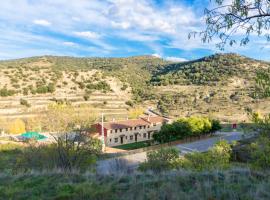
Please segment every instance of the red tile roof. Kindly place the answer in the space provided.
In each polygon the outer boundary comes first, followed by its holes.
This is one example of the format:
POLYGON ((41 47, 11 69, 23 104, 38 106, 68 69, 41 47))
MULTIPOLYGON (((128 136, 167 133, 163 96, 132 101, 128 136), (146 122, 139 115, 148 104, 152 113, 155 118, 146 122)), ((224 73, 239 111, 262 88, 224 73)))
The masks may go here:
MULTIPOLYGON (((151 124, 152 123, 162 123, 167 121, 169 121, 162 117, 142 117, 144 118, 137 119, 125 120, 121 121, 109 122, 104 122, 103 127, 109 130, 116 129, 122 129, 141 126, 146 126, 151 124)), ((99 124, 101 124, 100 122, 99 124)))

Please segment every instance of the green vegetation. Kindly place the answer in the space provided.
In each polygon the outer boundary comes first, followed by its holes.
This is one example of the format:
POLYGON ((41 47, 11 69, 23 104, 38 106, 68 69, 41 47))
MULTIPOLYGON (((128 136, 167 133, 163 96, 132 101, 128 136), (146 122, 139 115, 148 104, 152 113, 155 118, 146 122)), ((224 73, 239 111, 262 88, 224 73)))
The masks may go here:
POLYGON ((268 189, 270 186, 270 178, 268 173, 252 172, 247 169, 233 169, 235 170, 198 173, 194 172, 176 172, 166 173, 158 175, 154 174, 134 174, 105 176, 99 175, 79 174, 75 173, 67 175, 60 173, 36 173, 13 176, 0 176, 0 190, 1 198, 6 199, 16 199, 20 200, 25 199, 76 199, 109 200, 113 199, 117 200, 136 199, 180 199, 211 199, 229 199, 233 200, 240 199, 270 199, 270 194, 268 189))
POLYGON ((99 90, 105 92, 111 91, 110 85, 104 81, 101 81, 95 84, 91 83, 88 83, 86 86, 87 89, 92 90, 99 90))
POLYGON ((254 96, 258 98, 263 98, 270 97, 270 68, 268 69, 264 69, 260 70, 257 72, 256 81, 256 88, 254 96))
POLYGON ((23 99, 20 99, 20 104, 29 108, 30 106, 31 108, 31 104, 29 104, 27 100, 23 99))
POLYGON ((0 96, 2 97, 13 96, 16 92, 13 90, 8 90, 7 88, 3 88, 1 89, 0 90, 0 96))
POLYGON ((140 141, 142 142, 138 142, 127 144, 117 146, 113 147, 116 148, 126 150, 130 150, 142 148, 147 147, 151 145, 151 141, 140 141))
POLYGON ((165 148, 167 149, 161 148, 160 150, 147 152, 147 161, 141 164, 140 164, 139 168, 141 171, 145 171, 149 170, 153 171, 157 173, 163 171, 169 170, 177 168, 178 164, 179 156, 179 151, 175 148, 165 148))
MULTIPOLYGON (((168 66, 156 74, 151 80, 152 84, 157 85, 170 85, 174 84, 187 85, 191 84, 200 85, 212 85, 218 82, 225 81, 229 78, 234 76, 241 77, 248 77, 252 74, 255 74, 255 69, 251 69, 248 71, 242 66, 243 64, 250 65, 256 63, 256 61, 245 57, 239 56, 235 54, 217 54, 212 56, 189 62, 182 63, 172 64, 168 66)), ((265 65, 265 66, 269 67, 269 63, 261 63, 261 66, 265 65)))
POLYGON ((178 149, 174 148, 167 148, 149 152, 147 154, 147 161, 141 164, 139 168, 141 171, 145 171, 150 170, 157 173, 174 169, 183 169, 197 171, 215 170, 220 169, 226 169, 230 167, 230 161, 232 150, 230 145, 225 141, 221 141, 217 143, 216 142, 215 146, 205 153, 200 153, 198 152, 185 154, 183 157, 179 157, 179 153, 178 149))
POLYGON ((181 118, 171 124, 166 124, 161 127, 161 130, 153 135, 154 140, 160 143, 164 143, 173 141, 183 139, 188 137, 199 136, 215 132, 216 131, 221 129, 221 126, 218 120, 211 120, 207 118, 199 117, 192 117, 188 118, 181 118))

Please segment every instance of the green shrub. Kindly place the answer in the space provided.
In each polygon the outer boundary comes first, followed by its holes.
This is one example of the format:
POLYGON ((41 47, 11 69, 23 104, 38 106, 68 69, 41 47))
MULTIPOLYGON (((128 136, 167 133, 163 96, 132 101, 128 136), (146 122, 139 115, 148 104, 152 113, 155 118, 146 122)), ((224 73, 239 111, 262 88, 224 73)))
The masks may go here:
POLYGON ((27 100, 23 99, 20 99, 20 104, 29 108, 30 106, 31 108, 31 104, 29 104, 27 100))
POLYGON ((251 163, 254 168, 259 169, 264 169, 262 170, 270 169, 270 141, 269 137, 263 136, 262 136, 254 143, 251 146, 251 163))
POLYGON ((141 164, 140 164, 139 168, 141 171, 145 171, 150 170, 156 172, 160 172, 166 170, 174 169, 176 166, 177 161, 179 158, 179 150, 175 148, 163 148, 156 151, 153 151, 147 152, 147 161, 141 164))
POLYGON ((83 96, 83 97, 85 101, 88 101, 90 99, 90 95, 86 94, 83 96))
POLYGON ((13 90, 9 90, 5 87, 1 89, 0 90, 0 96, 5 97, 9 96, 13 96, 16 92, 13 90))
POLYGON ((202 153, 196 152, 188 154, 187 154, 183 157, 179 163, 179 167, 182 168, 190 170, 201 171, 207 170, 226 169, 230 166, 230 162, 231 154, 232 150, 230 145, 224 140, 217 142, 208 152, 202 153))
POLYGON ((126 101, 125 104, 131 107, 135 106, 134 105, 134 103, 133 102, 129 100, 130 101, 126 101))

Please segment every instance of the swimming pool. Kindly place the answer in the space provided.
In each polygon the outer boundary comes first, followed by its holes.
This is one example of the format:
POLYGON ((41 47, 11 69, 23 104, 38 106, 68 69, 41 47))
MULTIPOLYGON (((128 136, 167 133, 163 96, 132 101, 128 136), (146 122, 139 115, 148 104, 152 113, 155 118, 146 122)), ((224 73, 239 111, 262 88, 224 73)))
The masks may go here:
POLYGON ((47 137, 36 132, 27 132, 21 135, 23 138, 29 139, 33 139, 40 140, 48 138, 47 137))

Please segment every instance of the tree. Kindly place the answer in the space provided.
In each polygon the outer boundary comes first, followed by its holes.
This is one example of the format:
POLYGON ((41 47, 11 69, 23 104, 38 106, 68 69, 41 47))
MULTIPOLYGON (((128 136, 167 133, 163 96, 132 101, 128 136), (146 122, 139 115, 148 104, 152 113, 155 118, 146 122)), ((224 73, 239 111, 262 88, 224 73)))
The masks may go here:
POLYGON ((143 108, 139 107, 134 108, 130 109, 128 114, 129 118, 134 119, 138 118, 139 116, 143 114, 144 111, 143 108))
POLYGON ((25 133, 26 129, 25 131, 25 124, 23 120, 19 119, 15 119, 15 120, 9 123, 8 128, 8 132, 12 134, 20 134, 25 133))
POLYGON ((217 6, 210 9, 205 9, 205 16, 206 30, 199 32, 194 32, 189 34, 189 38, 198 34, 199 34, 203 42, 210 42, 214 37, 218 37, 220 41, 217 45, 220 49, 224 49, 225 44, 233 45, 237 43, 237 41, 234 36, 240 33, 243 35, 240 40, 240 45, 246 45, 250 41, 250 37, 253 33, 259 36, 265 36, 266 40, 270 41, 270 36, 269 32, 270 26, 269 20, 270 20, 270 0, 234 0, 230 1, 220 0, 213 0, 212 2, 217 6))
POLYGON ((211 132, 213 133, 222 129, 222 127, 219 120, 214 119, 212 120, 211 121, 212 125, 211 132))
POLYGON ((100 153, 102 149, 101 140, 93 138, 88 135, 93 123, 96 119, 95 112, 93 108, 85 106, 77 107, 63 103, 65 104, 53 104, 49 105, 48 110, 42 119, 43 128, 51 133, 55 140, 54 148, 56 156, 57 161, 56 163, 58 167, 66 171, 70 171, 75 168, 80 168, 81 165, 87 161, 89 157, 94 156, 100 153))

